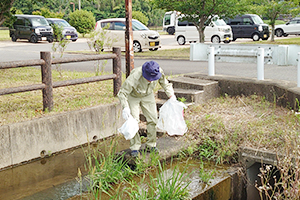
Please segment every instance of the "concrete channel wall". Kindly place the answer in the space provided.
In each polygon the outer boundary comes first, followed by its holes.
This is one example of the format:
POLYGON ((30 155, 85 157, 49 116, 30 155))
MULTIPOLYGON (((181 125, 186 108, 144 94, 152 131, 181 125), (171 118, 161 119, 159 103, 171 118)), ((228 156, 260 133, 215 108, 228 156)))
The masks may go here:
POLYGON ((225 75, 221 75, 209 76, 205 74, 194 73, 194 74, 185 75, 188 77, 201 79, 208 80, 213 80, 218 82, 220 89, 221 94, 227 94, 232 96, 245 95, 245 96, 256 95, 264 97, 271 102, 276 102, 277 105, 291 108, 297 111, 299 110, 300 92, 300 87, 297 87, 297 83, 288 81, 267 79, 263 80, 258 80, 254 78, 247 78, 237 77, 225 75))
POLYGON ((117 130, 123 123, 121 115, 121 107, 119 103, 113 103, 108 105, 102 105, 90 108, 55 115, 8 125, 0 126, 0 169, 6 167, 11 166, 46 155, 68 149, 100 139, 105 138, 117 133, 117 130))

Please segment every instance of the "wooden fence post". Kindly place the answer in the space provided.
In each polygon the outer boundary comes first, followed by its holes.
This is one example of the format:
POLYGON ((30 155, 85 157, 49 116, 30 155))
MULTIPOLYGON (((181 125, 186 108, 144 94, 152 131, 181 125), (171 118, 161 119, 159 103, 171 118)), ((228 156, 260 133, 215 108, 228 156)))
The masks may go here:
POLYGON ((121 49, 118 47, 113 47, 113 53, 117 55, 117 57, 113 59, 113 73, 116 74, 117 77, 113 80, 114 95, 115 97, 118 93, 121 87, 122 83, 122 79, 121 62, 121 49))
POLYGON ((49 52, 40 52, 40 56, 45 62, 45 64, 41 65, 42 79, 42 83, 45 84, 45 88, 42 90, 43 98, 43 108, 44 112, 46 110, 51 111, 53 108, 53 92, 52 79, 51 60, 51 53, 49 52))

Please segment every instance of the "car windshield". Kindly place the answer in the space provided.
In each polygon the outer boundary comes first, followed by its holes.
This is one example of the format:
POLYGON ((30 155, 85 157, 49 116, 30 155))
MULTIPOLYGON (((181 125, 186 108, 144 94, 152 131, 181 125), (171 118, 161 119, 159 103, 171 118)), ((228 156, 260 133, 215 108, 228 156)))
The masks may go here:
POLYGON ((223 19, 216 19, 218 20, 214 20, 214 22, 216 25, 217 26, 223 26, 227 25, 223 19))
POLYGON ((56 20, 52 22, 54 22, 54 24, 55 24, 62 27, 71 27, 71 26, 67 21, 63 20, 56 20))
POLYGON ((252 19, 255 24, 263 24, 264 23, 260 17, 258 16, 253 16, 252 19))
POLYGON ((132 27, 134 31, 145 30, 149 30, 145 25, 138 21, 132 21, 132 27))
POLYGON ((42 18, 31 18, 32 25, 35 26, 49 26, 49 25, 46 19, 42 18))

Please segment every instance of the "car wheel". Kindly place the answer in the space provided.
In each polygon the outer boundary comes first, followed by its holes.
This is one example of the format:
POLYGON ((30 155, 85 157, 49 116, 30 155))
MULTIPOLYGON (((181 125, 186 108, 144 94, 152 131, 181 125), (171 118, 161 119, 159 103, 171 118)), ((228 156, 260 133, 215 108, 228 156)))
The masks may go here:
POLYGON ((283 36, 286 37, 289 35, 285 33, 284 32, 283 36))
POLYGON ((168 27, 167 31, 169 35, 173 35, 175 32, 175 28, 173 27, 169 28, 168 27))
POLYGON ((214 36, 211 38, 211 42, 214 43, 220 43, 220 39, 219 36, 214 36))
POLYGON ((254 33, 252 36, 253 41, 259 41, 260 37, 257 33, 254 33))
POLYGON ((37 43, 38 41, 38 40, 37 36, 33 35, 30 37, 30 42, 33 43, 37 43))
POLYGON ((48 37, 47 40, 50 44, 51 43, 53 42, 53 37, 48 37))
POLYGON ((275 35, 278 37, 282 37, 284 33, 282 29, 276 29, 275 31, 275 35))
POLYGON ((17 39, 15 34, 12 34, 11 36, 11 40, 14 42, 16 42, 17 39))
POLYGON ((152 51, 157 51, 159 49, 157 48, 153 48, 148 50, 152 51))
POLYGON ((76 42, 77 40, 78 39, 74 39, 73 41, 72 39, 72 42, 76 42))
POLYGON ((138 41, 134 41, 133 44, 133 51, 136 52, 141 52, 142 50, 140 43, 138 41))
POLYGON ((186 43, 185 38, 184 36, 179 36, 177 39, 178 44, 180 45, 184 45, 186 43))

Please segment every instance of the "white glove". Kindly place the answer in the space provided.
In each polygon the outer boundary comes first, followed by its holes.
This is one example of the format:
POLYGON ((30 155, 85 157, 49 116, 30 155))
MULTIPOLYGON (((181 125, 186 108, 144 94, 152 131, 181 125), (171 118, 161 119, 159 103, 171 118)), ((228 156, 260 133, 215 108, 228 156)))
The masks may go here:
POLYGON ((130 116, 131 115, 130 108, 129 107, 125 107, 122 112, 122 116, 124 120, 127 120, 130 116))
POLYGON ((171 101, 177 101, 177 99, 175 95, 172 95, 170 98, 171 101))

